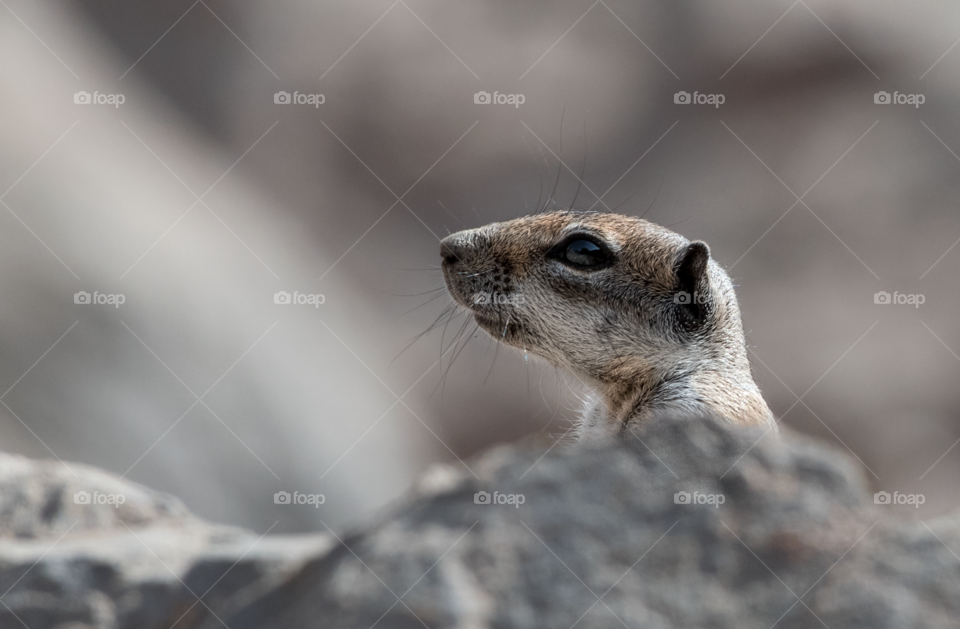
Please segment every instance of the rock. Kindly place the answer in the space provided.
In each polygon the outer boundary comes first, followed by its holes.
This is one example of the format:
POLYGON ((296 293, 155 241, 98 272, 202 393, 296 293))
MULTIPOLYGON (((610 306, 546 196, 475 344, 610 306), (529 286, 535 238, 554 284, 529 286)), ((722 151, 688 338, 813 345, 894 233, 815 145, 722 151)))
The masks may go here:
MULTIPOLYGON (((778 438, 759 429, 738 428, 706 418, 664 418, 620 444, 534 451, 517 446, 501 447, 468 464, 433 468, 406 502, 379 521, 343 537, 264 538, 195 520, 174 501, 126 483, 132 498, 109 516, 85 517, 82 532, 72 531, 44 556, 51 541, 79 517, 71 508, 43 508, 79 485, 58 464, 0 461, 0 518, 12 532, 0 550, 0 591, 8 589, 32 561, 41 561, 1 599, 0 627, 15 613, 32 629, 73 621, 96 627, 172 627, 215 627, 225 623, 230 629, 324 627, 436 628, 527 627, 805 627, 882 628, 957 627, 960 609, 960 513, 925 524, 893 518, 876 506, 856 465, 847 455, 788 433, 778 438), (213 590, 185 614, 198 595, 215 583, 213 590)), ((114 491, 120 482, 85 468, 81 474, 114 491)))
POLYGON ((154 628, 170 629, 181 618, 178 628, 202 626, 202 616, 229 615, 278 586, 307 560, 330 550, 332 538, 324 535, 264 537, 240 529, 207 523, 191 515, 178 499, 155 492, 91 467, 54 461, 36 461, 3 453, 0 457, 0 604, 0 629, 17 627, 77 629, 154 628))

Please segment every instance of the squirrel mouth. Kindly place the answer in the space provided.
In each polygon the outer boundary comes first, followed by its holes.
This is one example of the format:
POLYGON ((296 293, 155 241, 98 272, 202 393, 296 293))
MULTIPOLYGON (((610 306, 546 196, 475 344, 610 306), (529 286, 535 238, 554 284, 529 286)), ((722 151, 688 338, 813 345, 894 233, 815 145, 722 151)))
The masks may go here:
POLYGON ((509 319, 509 315, 505 316, 500 313, 493 313, 475 309, 470 309, 476 321, 482 325, 496 327, 506 323, 509 319))
POLYGON ((498 312, 494 312, 471 309, 474 319, 481 328, 491 336, 498 340, 509 340, 514 336, 519 333, 520 328, 517 322, 510 313, 498 312))
POLYGON ((477 323, 485 332, 501 340, 519 332, 519 327, 513 315, 515 310, 523 301, 523 295, 517 292, 498 285, 487 285, 475 279, 480 273, 475 271, 464 277, 454 269, 452 263, 445 259, 443 263, 444 278, 449 292, 457 304, 471 313, 477 323))

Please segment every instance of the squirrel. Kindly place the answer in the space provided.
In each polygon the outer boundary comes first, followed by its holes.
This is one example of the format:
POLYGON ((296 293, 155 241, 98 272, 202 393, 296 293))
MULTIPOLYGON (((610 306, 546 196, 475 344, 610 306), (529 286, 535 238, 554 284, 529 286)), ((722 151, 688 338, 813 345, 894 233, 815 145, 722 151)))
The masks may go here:
POLYGON ((580 440, 629 434, 630 430, 657 416, 673 413, 717 415, 737 425, 764 425, 775 431, 777 424, 752 375, 737 299, 729 276, 711 257, 707 243, 689 240, 671 230, 639 218, 589 211, 555 210, 452 234, 441 241, 442 270, 448 291, 457 304, 469 310, 479 327, 499 342, 522 349, 571 372, 593 392, 575 432, 580 440))

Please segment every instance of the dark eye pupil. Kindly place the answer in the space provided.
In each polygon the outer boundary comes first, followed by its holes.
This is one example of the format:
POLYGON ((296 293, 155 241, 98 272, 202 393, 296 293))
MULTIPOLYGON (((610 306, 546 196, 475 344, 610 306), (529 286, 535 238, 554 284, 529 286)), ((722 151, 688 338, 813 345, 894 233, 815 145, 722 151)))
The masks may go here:
POLYGON ((601 241, 585 235, 576 234, 554 245, 546 254, 548 258, 558 261, 572 268, 590 272, 602 269, 613 263, 614 256, 608 247, 601 241))
POLYGON ((604 261, 603 251, 599 246, 592 242, 587 240, 576 240, 567 246, 565 254, 566 259, 572 263, 583 266, 591 266, 599 264, 604 261))

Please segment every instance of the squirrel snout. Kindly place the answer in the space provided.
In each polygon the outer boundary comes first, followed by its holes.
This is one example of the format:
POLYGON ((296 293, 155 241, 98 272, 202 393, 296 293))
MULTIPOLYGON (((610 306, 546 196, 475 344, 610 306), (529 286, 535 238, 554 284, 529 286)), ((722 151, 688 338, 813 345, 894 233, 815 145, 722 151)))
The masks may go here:
POLYGON ((454 236, 448 236, 441 241, 440 245, 440 254, 445 264, 453 264, 459 261, 460 256, 458 255, 456 246, 454 236))
POLYGON ((473 241, 466 232, 458 232, 448 236, 441 241, 440 253, 443 260, 444 265, 451 266, 469 262, 475 249, 473 241))

